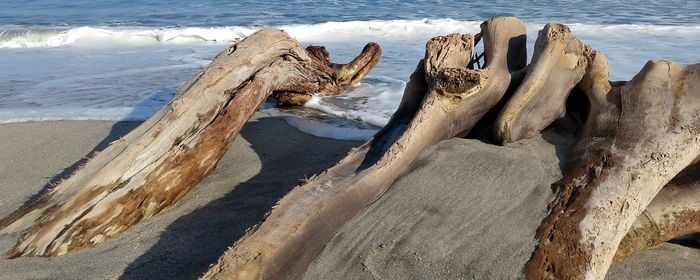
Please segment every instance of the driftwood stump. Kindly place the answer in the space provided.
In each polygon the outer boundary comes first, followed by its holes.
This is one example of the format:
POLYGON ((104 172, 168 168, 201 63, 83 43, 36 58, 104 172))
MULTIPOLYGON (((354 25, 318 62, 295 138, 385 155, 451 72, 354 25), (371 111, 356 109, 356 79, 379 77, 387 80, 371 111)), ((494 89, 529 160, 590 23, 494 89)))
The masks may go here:
POLYGON ((524 80, 495 123, 496 137, 500 142, 511 142, 534 136, 554 121, 564 116, 567 98, 574 88, 586 94, 588 104, 577 104, 588 109, 586 121, 581 130, 581 140, 573 149, 565 179, 554 185, 559 196, 551 205, 551 213, 540 226, 538 233, 539 244, 525 270, 528 279, 596 278, 602 279, 614 258, 618 260, 642 249, 679 236, 697 231, 700 224, 697 213, 698 198, 694 186, 679 187, 677 183, 667 186, 650 206, 649 203, 666 184, 695 161, 700 153, 700 65, 678 65, 665 61, 651 61, 630 82, 612 83, 608 81, 607 57, 575 38, 569 28, 561 24, 548 24, 541 32, 536 44, 535 53, 524 80), (618 253, 618 245, 624 237, 624 242, 618 253))
POLYGON ((574 160, 570 165, 570 171, 563 180, 556 184, 558 197, 552 204, 551 213, 542 223, 538 232, 539 244, 525 270, 528 278, 603 278, 612 262, 620 243, 639 216, 661 189, 665 185, 696 160, 700 152, 700 65, 679 65, 666 61, 651 61, 632 80, 620 86, 606 86, 607 80, 594 81, 590 84, 604 83, 590 88, 604 90, 588 94, 596 97, 606 105, 595 110, 605 110, 601 117, 591 115, 585 134, 575 148, 574 160))

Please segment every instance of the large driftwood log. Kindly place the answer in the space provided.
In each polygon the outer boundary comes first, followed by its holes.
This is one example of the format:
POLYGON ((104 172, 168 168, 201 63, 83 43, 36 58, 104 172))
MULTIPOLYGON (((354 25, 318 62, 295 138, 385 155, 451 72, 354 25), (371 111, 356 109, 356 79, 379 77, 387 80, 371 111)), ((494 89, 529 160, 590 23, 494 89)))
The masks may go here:
POLYGON ((286 195, 259 226, 253 229, 223 255, 216 264, 204 275, 203 279, 295 279, 301 276, 326 243, 345 222, 383 193, 390 184, 410 165, 420 152, 439 141, 459 135, 466 135, 476 122, 498 102, 510 86, 512 73, 521 70, 526 65, 525 26, 519 20, 509 17, 498 17, 485 22, 481 26, 485 52, 486 67, 480 70, 468 69, 473 49, 472 36, 455 34, 430 40, 427 45, 425 59, 420 62, 407 85, 401 105, 388 124, 369 141, 351 152, 339 163, 286 195))
POLYGON ((341 88, 354 85, 374 67, 381 53, 379 46, 372 43, 367 45, 361 54, 348 65, 331 64, 327 51, 321 47, 301 48, 299 43, 280 30, 262 29, 217 55, 211 64, 185 84, 172 101, 142 125, 95 156, 76 172, 33 203, 0 220, 0 227, 5 232, 27 231, 24 237, 9 253, 10 257, 27 256, 53 256, 97 244, 125 230, 145 218, 151 217, 179 200, 211 172, 250 116, 272 93, 281 104, 299 104, 305 102, 312 93, 338 93, 341 88))
MULTIPOLYGON (((526 276, 530 279, 591 278, 603 279, 616 253, 618 246, 635 221, 664 185, 697 159, 700 152, 700 65, 679 65, 666 61, 650 61, 632 80, 621 85, 610 85, 607 79, 607 69, 599 68, 583 78, 584 87, 593 107, 599 103, 604 105, 593 109, 601 114, 590 114, 582 138, 573 150, 569 173, 557 185, 557 198, 551 205, 551 211, 538 230, 539 243, 525 269, 526 276)), ((601 68, 607 63, 592 63, 601 68)))
MULTIPOLYGON (((540 33, 536 46, 532 64, 528 65, 528 72, 525 80, 508 103, 495 124, 497 138, 502 144, 534 136, 558 118, 563 117, 565 105, 574 84, 580 90, 588 95, 587 113, 590 117, 580 133, 589 137, 610 135, 615 132, 617 113, 614 107, 619 107, 619 102, 608 94, 613 86, 608 81, 608 72, 607 59, 603 53, 598 52, 576 39, 566 26, 559 24, 548 24, 540 33), (548 65, 539 72, 548 71, 545 75, 535 75, 536 69, 542 65, 543 52, 546 61, 555 66, 548 65), (539 79, 567 81, 564 88, 550 85, 539 79), (552 56, 556 57, 559 65, 552 63, 552 56), (532 90, 533 84, 537 86, 537 91, 532 90), (568 61, 567 67, 560 67, 568 61), (569 78, 562 79, 561 75, 569 78)), ((662 189, 637 219, 619 246, 613 261, 615 263, 639 251, 687 234, 700 232, 700 178, 694 175, 699 171, 696 164, 681 173, 662 189)), ((582 154, 577 160, 590 156, 598 151, 580 142, 576 152, 582 154)), ((570 164, 570 168, 577 168, 576 164, 570 164)))

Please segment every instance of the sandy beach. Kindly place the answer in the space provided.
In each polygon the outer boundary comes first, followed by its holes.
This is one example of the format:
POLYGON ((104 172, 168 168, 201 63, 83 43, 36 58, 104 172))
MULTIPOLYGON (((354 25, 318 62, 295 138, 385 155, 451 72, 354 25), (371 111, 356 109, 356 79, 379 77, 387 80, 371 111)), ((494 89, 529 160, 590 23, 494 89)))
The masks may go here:
MULTIPOLYGON (((549 185, 562 176, 559 165, 569 141, 548 132, 544 136, 503 147, 494 146, 475 140, 453 139, 431 148, 377 201, 343 227, 307 272, 306 279, 510 279, 515 277, 531 251, 535 229, 546 213, 545 205, 553 198, 549 185)), ((175 205, 152 218, 147 219, 115 238, 96 247, 53 258, 0 259, 0 279, 196 279, 251 226, 258 222, 276 201, 304 178, 320 172, 342 158, 350 148, 361 143, 317 138, 299 132, 280 119, 257 113, 244 128, 213 174, 175 205)), ((40 193, 50 182, 70 173, 92 151, 100 150, 139 124, 135 122, 78 121, 55 121, 0 124, 0 215, 6 215, 40 193)), ((612 268, 608 279, 695 279, 700 273, 700 249, 667 243, 639 253, 612 268)), ((17 236, 0 236, 0 251, 4 252, 13 245, 17 236)))
MULTIPOLYGON (((121 235, 95 248, 52 258, 38 258, 0 259, 0 279, 195 279, 202 273, 251 226, 258 222, 276 201, 301 180, 323 170, 343 157, 349 149, 359 143, 318 138, 301 133, 289 126, 281 118, 271 118, 259 113, 250 120, 213 173, 173 207, 162 212, 152 219, 145 220, 121 235)), ((57 121, 0 124, 0 215, 6 215, 40 192, 49 181, 66 168, 73 168, 77 162, 94 150, 100 150, 139 124, 131 122, 80 121, 57 121)), ((5 252, 16 242, 17 236, 0 236, 0 251, 5 252)))

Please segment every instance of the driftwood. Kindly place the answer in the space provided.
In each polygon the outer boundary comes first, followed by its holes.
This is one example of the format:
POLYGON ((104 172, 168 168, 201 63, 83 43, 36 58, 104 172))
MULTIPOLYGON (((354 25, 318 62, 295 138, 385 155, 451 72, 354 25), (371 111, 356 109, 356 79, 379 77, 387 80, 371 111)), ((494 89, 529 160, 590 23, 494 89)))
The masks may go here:
POLYGON ((642 249, 678 236, 697 231, 698 225, 695 187, 670 185, 649 205, 662 187, 693 162, 700 151, 698 132, 700 109, 697 94, 698 66, 681 66, 662 61, 652 61, 631 82, 609 83, 606 57, 575 38, 569 28, 561 24, 548 24, 539 34, 532 63, 527 68, 521 82, 524 56, 524 26, 515 18, 495 18, 481 25, 487 66, 481 70, 467 69, 478 63, 479 56, 472 57, 472 45, 470 36, 451 35, 430 40, 426 47, 426 56, 411 77, 401 106, 388 125, 366 144, 351 153, 337 165, 293 191, 282 200, 267 219, 228 250, 203 278, 208 279, 259 279, 298 278, 337 229, 353 215, 381 194, 425 148, 441 140, 466 135, 478 120, 499 103, 499 98, 511 96, 493 125, 497 141, 505 143, 533 136, 565 114, 566 101, 574 88, 587 95, 586 120, 581 129, 581 139, 573 149, 564 179, 554 185, 559 196, 550 205, 551 211, 538 230, 539 243, 523 271, 527 279, 560 279, 603 278, 617 252, 618 244, 626 236, 616 261, 642 249), (638 218, 643 211, 646 218, 638 218))
POLYGON ((97 244, 127 229, 145 218, 151 217, 179 200, 212 171, 246 121, 271 94, 283 105, 304 103, 314 93, 337 94, 342 88, 354 85, 376 65, 381 52, 379 46, 373 43, 368 44, 357 58, 345 65, 332 64, 328 54, 323 47, 301 48, 298 42, 279 30, 262 29, 217 55, 211 64, 185 84, 173 100, 150 119, 91 159, 75 173, 33 203, 0 220, 0 227, 5 233, 20 231, 27 233, 9 253, 10 257, 29 256, 54 256, 97 244))
POLYGON ((493 125, 497 141, 505 143, 533 136, 565 114, 566 101, 573 89, 582 91, 588 99, 586 121, 581 129, 581 140, 573 149, 565 178, 554 186, 559 196, 550 204, 551 212, 538 229, 539 244, 523 270, 527 279, 603 277, 614 258, 621 240, 627 235, 617 259, 647 247, 696 230, 698 223, 693 188, 680 188, 669 185, 653 203, 649 204, 662 187, 693 162, 700 151, 698 135, 699 104, 697 99, 698 65, 680 66, 666 61, 652 61, 631 82, 609 83, 606 57, 578 40, 564 24, 549 24, 540 32, 533 59, 521 82, 517 77, 523 63, 508 63, 507 71, 493 71, 499 53, 520 53, 524 48, 494 44, 492 39, 506 33, 511 38, 522 38, 501 30, 520 30, 525 28, 488 29, 497 21, 505 25, 522 25, 513 18, 496 18, 482 25, 487 67, 482 71, 455 67, 476 64, 470 51, 455 51, 455 35, 433 38, 426 47, 426 57, 412 76, 400 108, 390 123, 371 140, 321 176, 296 189, 281 201, 264 223, 250 232, 222 257, 203 278, 297 278, 329 238, 347 219, 377 197, 406 167, 420 151, 440 140, 466 134, 477 120, 496 105, 510 87, 516 89, 493 125), (508 81, 509 87, 502 82, 498 94, 484 95, 495 81, 508 81), (487 102, 471 103, 471 96, 490 96, 487 102), (649 227, 656 227, 656 235, 649 236, 649 227), (646 219, 639 217, 648 205, 646 219), (470 73, 484 73, 476 78, 470 73))
MULTIPOLYGON (((496 137, 502 144, 534 136, 555 120, 564 116, 566 101, 575 85, 577 89, 586 93, 589 104, 587 104, 589 117, 581 130, 585 138, 574 149, 574 158, 569 165, 569 172, 575 173, 592 158, 605 153, 600 147, 613 147, 599 144, 619 132, 617 125, 621 110, 620 89, 624 82, 612 83, 608 81, 608 72, 607 59, 603 53, 598 52, 576 39, 567 27, 560 24, 549 24, 540 32, 547 35, 537 39, 534 61, 528 67, 528 72, 524 82, 508 103, 495 124, 496 130, 496 137), (557 55, 559 59, 569 63, 568 67, 560 67, 555 71, 551 70, 545 75, 535 75, 542 50, 557 55), (567 81, 564 88, 549 85, 543 88, 540 79, 562 81, 567 81), (553 37, 560 48, 551 48, 553 37), (527 83, 532 83, 540 87, 535 92, 532 85, 527 83), (539 40, 544 38, 546 49, 539 40)), ((684 235, 700 232, 700 178, 694 175, 698 172, 697 166, 693 165, 682 172, 659 192, 634 223, 623 239, 615 253, 613 263, 617 262, 641 250, 684 235)), ((665 93, 687 95, 687 85, 683 84, 665 93)), ((651 82, 666 83, 668 78, 656 78, 651 82)), ((554 276, 574 277, 571 271, 554 276)), ((678 113, 669 115, 669 122, 673 122, 678 113)), ((661 105, 652 101, 653 106, 661 105)), ((698 116, 690 114, 690 118, 698 116)), ((629 102, 636 104, 637 100, 629 102)), ((638 122, 645 121, 640 118, 638 122)))
POLYGON ((514 95, 510 98, 494 124, 497 140, 502 143, 510 143, 521 139, 533 137, 555 120, 563 117, 565 113, 565 104, 570 92, 581 80, 587 67, 588 61, 595 53, 591 48, 577 39, 566 25, 559 24, 548 24, 540 31, 536 42, 532 60, 528 66, 526 75, 514 95))
POLYGON ((515 18, 502 17, 483 22, 481 34, 485 52, 486 67, 480 70, 468 69, 473 50, 473 38, 468 35, 453 34, 448 36, 434 38, 427 43, 425 59, 420 62, 407 85, 401 105, 388 124, 369 141, 351 152, 335 166, 293 190, 285 196, 262 223, 252 230, 224 254, 203 278, 208 279, 295 279, 301 276, 326 243, 345 222, 383 193, 386 189, 413 161, 423 150, 439 141, 468 133, 477 121, 499 101, 510 85, 512 73, 523 68, 526 62, 525 35, 525 25, 515 18))
MULTIPOLYGON (((618 245, 637 218, 664 185, 695 160, 700 150, 698 130, 700 111, 700 96, 695 97, 699 83, 698 66, 681 66, 665 61, 651 61, 631 82, 612 84, 608 81, 607 58, 576 39, 566 26, 549 24, 540 32, 534 57, 524 81, 511 99, 495 124, 497 139, 502 142, 510 142, 533 136, 555 120, 563 116, 566 100, 572 89, 576 86, 587 95, 589 102, 588 118, 582 130, 582 139, 574 148, 565 179, 557 184, 558 198, 551 204, 551 213, 540 226, 538 233, 539 244, 524 270, 528 279, 604 277, 616 253, 618 245)), ((660 223, 641 220, 623 245, 623 249, 618 258, 670 239, 682 233, 690 233, 697 229, 697 216, 692 210, 694 196, 686 195, 688 201, 674 209, 667 207, 648 209, 646 215, 670 214, 660 223), (642 236, 649 226, 668 226, 657 230, 659 236, 642 236)), ((664 192, 656 204, 679 198, 665 198, 671 194, 664 192)), ((678 193, 678 188, 670 187, 667 192, 678 193)))
POLYGON ((619 86, 605 86, 607 79, 592 80, 589 94, 607 105, 596 109, 606 111, 599 116, 591 115, 581 140, 574 149, 572 165, 566 177, 557 184, 558 197, 552 204, 551 212, 538 229, 539 244, 525 270, 528 278, 604 278, 620 243, 635 221, 665 184, 696 160, 700 151, 700 65, 679 65, 666 61, 651 61, 631 81, 619 86), (603 93, 606 88, 610 88, 607 94, 603 93))
MULTIPOLYGON (((350 152, 342 161, 289 192, 259 225, 253 228, 220 258, 203 279, 298 279, 328 241, 356 213, 378 198, 425 149, 447 138, 467 136, 479 121, 494 130, 496 142, 507 143, 534 136, 567 113, 567 103, 573 91, 581 93, 586 101, 573 105, 585 113, 578 142, 572 147, 563 178, 552 186, 557 195, 550 205, 550 211, 537 230, 538 243, 523 270, 526 279, 603 279, 610 265, 645 248, 700 230, 700 179, 697 175, 700 152, 700 65, 680 65, 665 61, 650 61, 630 82, 609 82, 607 57, 581 41, 564 24, 547 24, 539 34, 531 64, 526 66, 525 25, 514 17, 498 17, 484 22, 476 36, 454 34, 434 38, 427 42, 425 57, 419 62, 406 87, 401 105, 388 124, 366 143, 350 152), (484 43, 484 54, 474 54, 474 43, 484 43)), ((25 231, 26 235, 9 254, 13 256, 53 256, 97 244, 173 204, 210 173, 250 115, 270 95, 282 106, 305 104, 313 94, 333 94, 360 81, 376 64, 381 51, 376 44, 369 44, 350 64, 334 65, 323 47, 302 48, 280 30, 264 29, 219 54, 210 66, 184 85, 174 100, 147 122, 90 160, 85 166, 34 203, 0 220, 3 232, 25 231)))

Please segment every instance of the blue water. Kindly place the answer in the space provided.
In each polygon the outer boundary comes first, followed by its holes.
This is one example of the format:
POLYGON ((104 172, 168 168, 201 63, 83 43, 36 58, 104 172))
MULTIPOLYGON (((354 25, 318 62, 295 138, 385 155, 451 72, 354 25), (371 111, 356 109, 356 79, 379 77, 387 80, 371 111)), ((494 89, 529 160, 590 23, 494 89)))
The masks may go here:
POLYGON ((70 119, 143 120, 169 101, 182 83, 208 63, 212 57, 232 42, 246 36, 260 28, 269 26, 283 29, 302 43, 326 45, 335 62, 349 61, 368 41, 376 41, 383 47, 383 55, 378 66, 358 88, 338 97, 315 98, 304 110, 269 112, 276 115, 295 114, 314 119, 335 119, 333 129, 298 120, 292 121, 296 126, 319 135, 356 139, 365 138, 387 121, 400 100, 405 82, 424 52, 424 44, 430 37, 456 32, 476 34, 481 21, 497 15, 515 15, 527 23, 530 50, 540 28, 547 22, 561 22, 571 26, 577 36, 609 57, 612 80, 630 79, 649 58, 669 59, 681 63, 700 63, 700 1, 539 1, 343 1, 44 1, 3 0, 0 6, 0 123, 33 120, 70 119), (346 133, 338 132, 338 127, 347 129, 346 133))
POLYGON ((515 16, 529 22, 545 23, 555 21, 583 23, 676 25, 697 24, 700 17, 700 1, 661 0, 657 1, 531 1, 511 1, 495 0, 467 1, 271 1, 184 1, 180 0, 170 1, 76 1, 56 0, 52 1, 4 0, 0 5, 0 25, 13 25, 27 27, 79 26, 84 25, 129 26, 204 26, 245 25, 260 26, 305 23, 309 24, 336 21, 441 18, 449 18, 465 20, 479 20, 499 15, 515 16))

